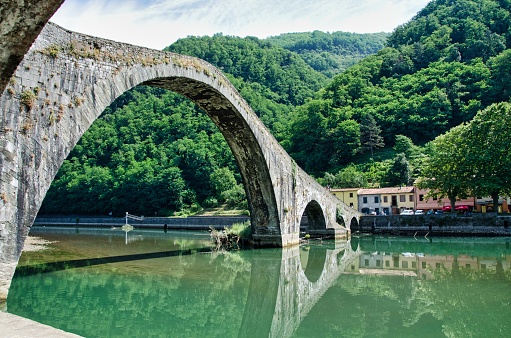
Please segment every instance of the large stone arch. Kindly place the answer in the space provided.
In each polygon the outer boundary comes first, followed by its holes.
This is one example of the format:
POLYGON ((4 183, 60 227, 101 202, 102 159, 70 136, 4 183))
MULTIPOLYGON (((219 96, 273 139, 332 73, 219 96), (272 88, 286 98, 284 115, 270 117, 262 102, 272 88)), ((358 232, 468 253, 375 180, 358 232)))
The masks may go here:
POLYGON ((314 210, 322 210, 324 218, 321 231, 340 236, 348 234, 350 229, 340 227, 336 220, 358 217, 358 213, 338 200, 299 168, 273 137, 239 94, 218 69, 199 59, 115 42, 68 31, 50 22, 43 30, 21 62, 0 98, 0 298, 4 297, 27 235, 48 188, 64 160, 83 134, 110 103, 121 94, 139 84, 163 87, 185 95, 202 107, 223 133, 238 163, 249 201, 254 242, 259 245, 287 246, 299 243, 300 218, 310 202, 314 201, 314 210))
MULTIPOLYGON (((135 86, 141 84, 166 88, 186 96, 203 108, 224 135, 240 168, 248 196, 255 233, 280 235, 279 218, 272 181, 266 159, 276 143, 257 117, 227 79, 215 68, 204 61, 194 58, 116 43, 70 32, 50 23, 46 27, 18 68, 2 98, 2 105, 7 116, 2 122, 6 135, 6 149, 15 148, 21 150, 19 158, 22 164, 22 183, 31 183, 24 186, 22 196, 16 191, 18 210, 18 219, 34 217, 52 180, 63 161, 84 133, 109 104, 121 94, 135 86), (35 93, 34 100, 30 107, 23 103, 23 96, 25 92, 35 93), (28 191, 36 194, 31 202, 25 200, 28 191), (32 181, 34 176, 44 179, 32 181), (33 167, 36 175, 30 175, 33 167)), ((276 168, 279 161, 286 163, 280 156, 273 160, 276 168)), ((7 201, 11 194, 6 194, 7 201)))

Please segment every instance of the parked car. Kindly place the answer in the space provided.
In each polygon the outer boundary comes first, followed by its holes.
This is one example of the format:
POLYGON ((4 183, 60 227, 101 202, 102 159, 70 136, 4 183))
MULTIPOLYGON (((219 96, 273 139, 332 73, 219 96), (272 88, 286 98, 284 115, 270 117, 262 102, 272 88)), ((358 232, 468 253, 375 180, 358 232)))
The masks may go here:
POLYGON ((414 214, 417 215, 424 215, 424 210, 419 209, 417 210, 416 210, 414 214))
POLYGON ((414 215, 414 211, 412 210, 405 210, 401 211, 400 215, 414 215))
POLYGON ((444 214, 443 213, 443 211, 441 210, 439 210, 434 213, 438 215, 444 214))

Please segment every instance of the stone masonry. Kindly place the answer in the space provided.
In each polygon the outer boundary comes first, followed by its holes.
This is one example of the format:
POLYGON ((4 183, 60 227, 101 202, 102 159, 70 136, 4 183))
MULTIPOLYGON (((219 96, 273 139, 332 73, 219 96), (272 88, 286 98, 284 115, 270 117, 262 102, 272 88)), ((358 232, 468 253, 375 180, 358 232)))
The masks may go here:
POLYGON ((48 0, 44 1, 36 0, 0 0, 0 91, 3 91, 9 79, 24 56, 48 20, 65 0, 48 0))
POLYGON ((249 202, 254 243, 263 246, 287 246, 297 244, 299 240, 300 220, 305 213, 308 217, 310 233, 343 235, 349 233, 350 224, 359 220, 359 213, 341 202, 300 169, 273 137, 239 94, 218 69, 200 59, 115 42, 68 31, 50 22, 45 27, 17 68, 0 98, 0 299, 5 297, 24 242, 48 188, 64 160, 83 134, 110 103, 123 93, 138 84, 162 87, 184 95, 199 105, 214 122, 225 137, 238 163, 249 202))

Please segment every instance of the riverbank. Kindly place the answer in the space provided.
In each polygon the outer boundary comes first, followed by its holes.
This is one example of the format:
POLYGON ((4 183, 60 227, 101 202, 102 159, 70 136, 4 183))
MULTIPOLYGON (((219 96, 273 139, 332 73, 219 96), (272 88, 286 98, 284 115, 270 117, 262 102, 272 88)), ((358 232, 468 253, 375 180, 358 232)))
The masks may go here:
POLYGON ((508 214, 494 214, 484 213, 465 216, 453 213, 454 214, 432 215, 417 215, 363 216, 358 225, 352 225, 351 229, 352 233, 360 233, 383 234, 412 236, 416 235, 456 236, 511 236, 511 216, 508 214))

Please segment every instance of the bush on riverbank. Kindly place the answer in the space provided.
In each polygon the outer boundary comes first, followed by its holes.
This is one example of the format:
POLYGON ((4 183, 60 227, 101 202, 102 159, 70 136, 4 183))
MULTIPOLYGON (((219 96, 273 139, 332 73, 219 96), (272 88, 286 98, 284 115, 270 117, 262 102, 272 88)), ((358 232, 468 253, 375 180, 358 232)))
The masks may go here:
POLYGON ((250 240, 251 236, 251 225, 250 221, 239 223, 234 223, 231 228, 225 228, 219 231, 211 227, 211 237, 215 242, 216 246, 216 250, 238 250, 243 248, 249 245, 250 240))

